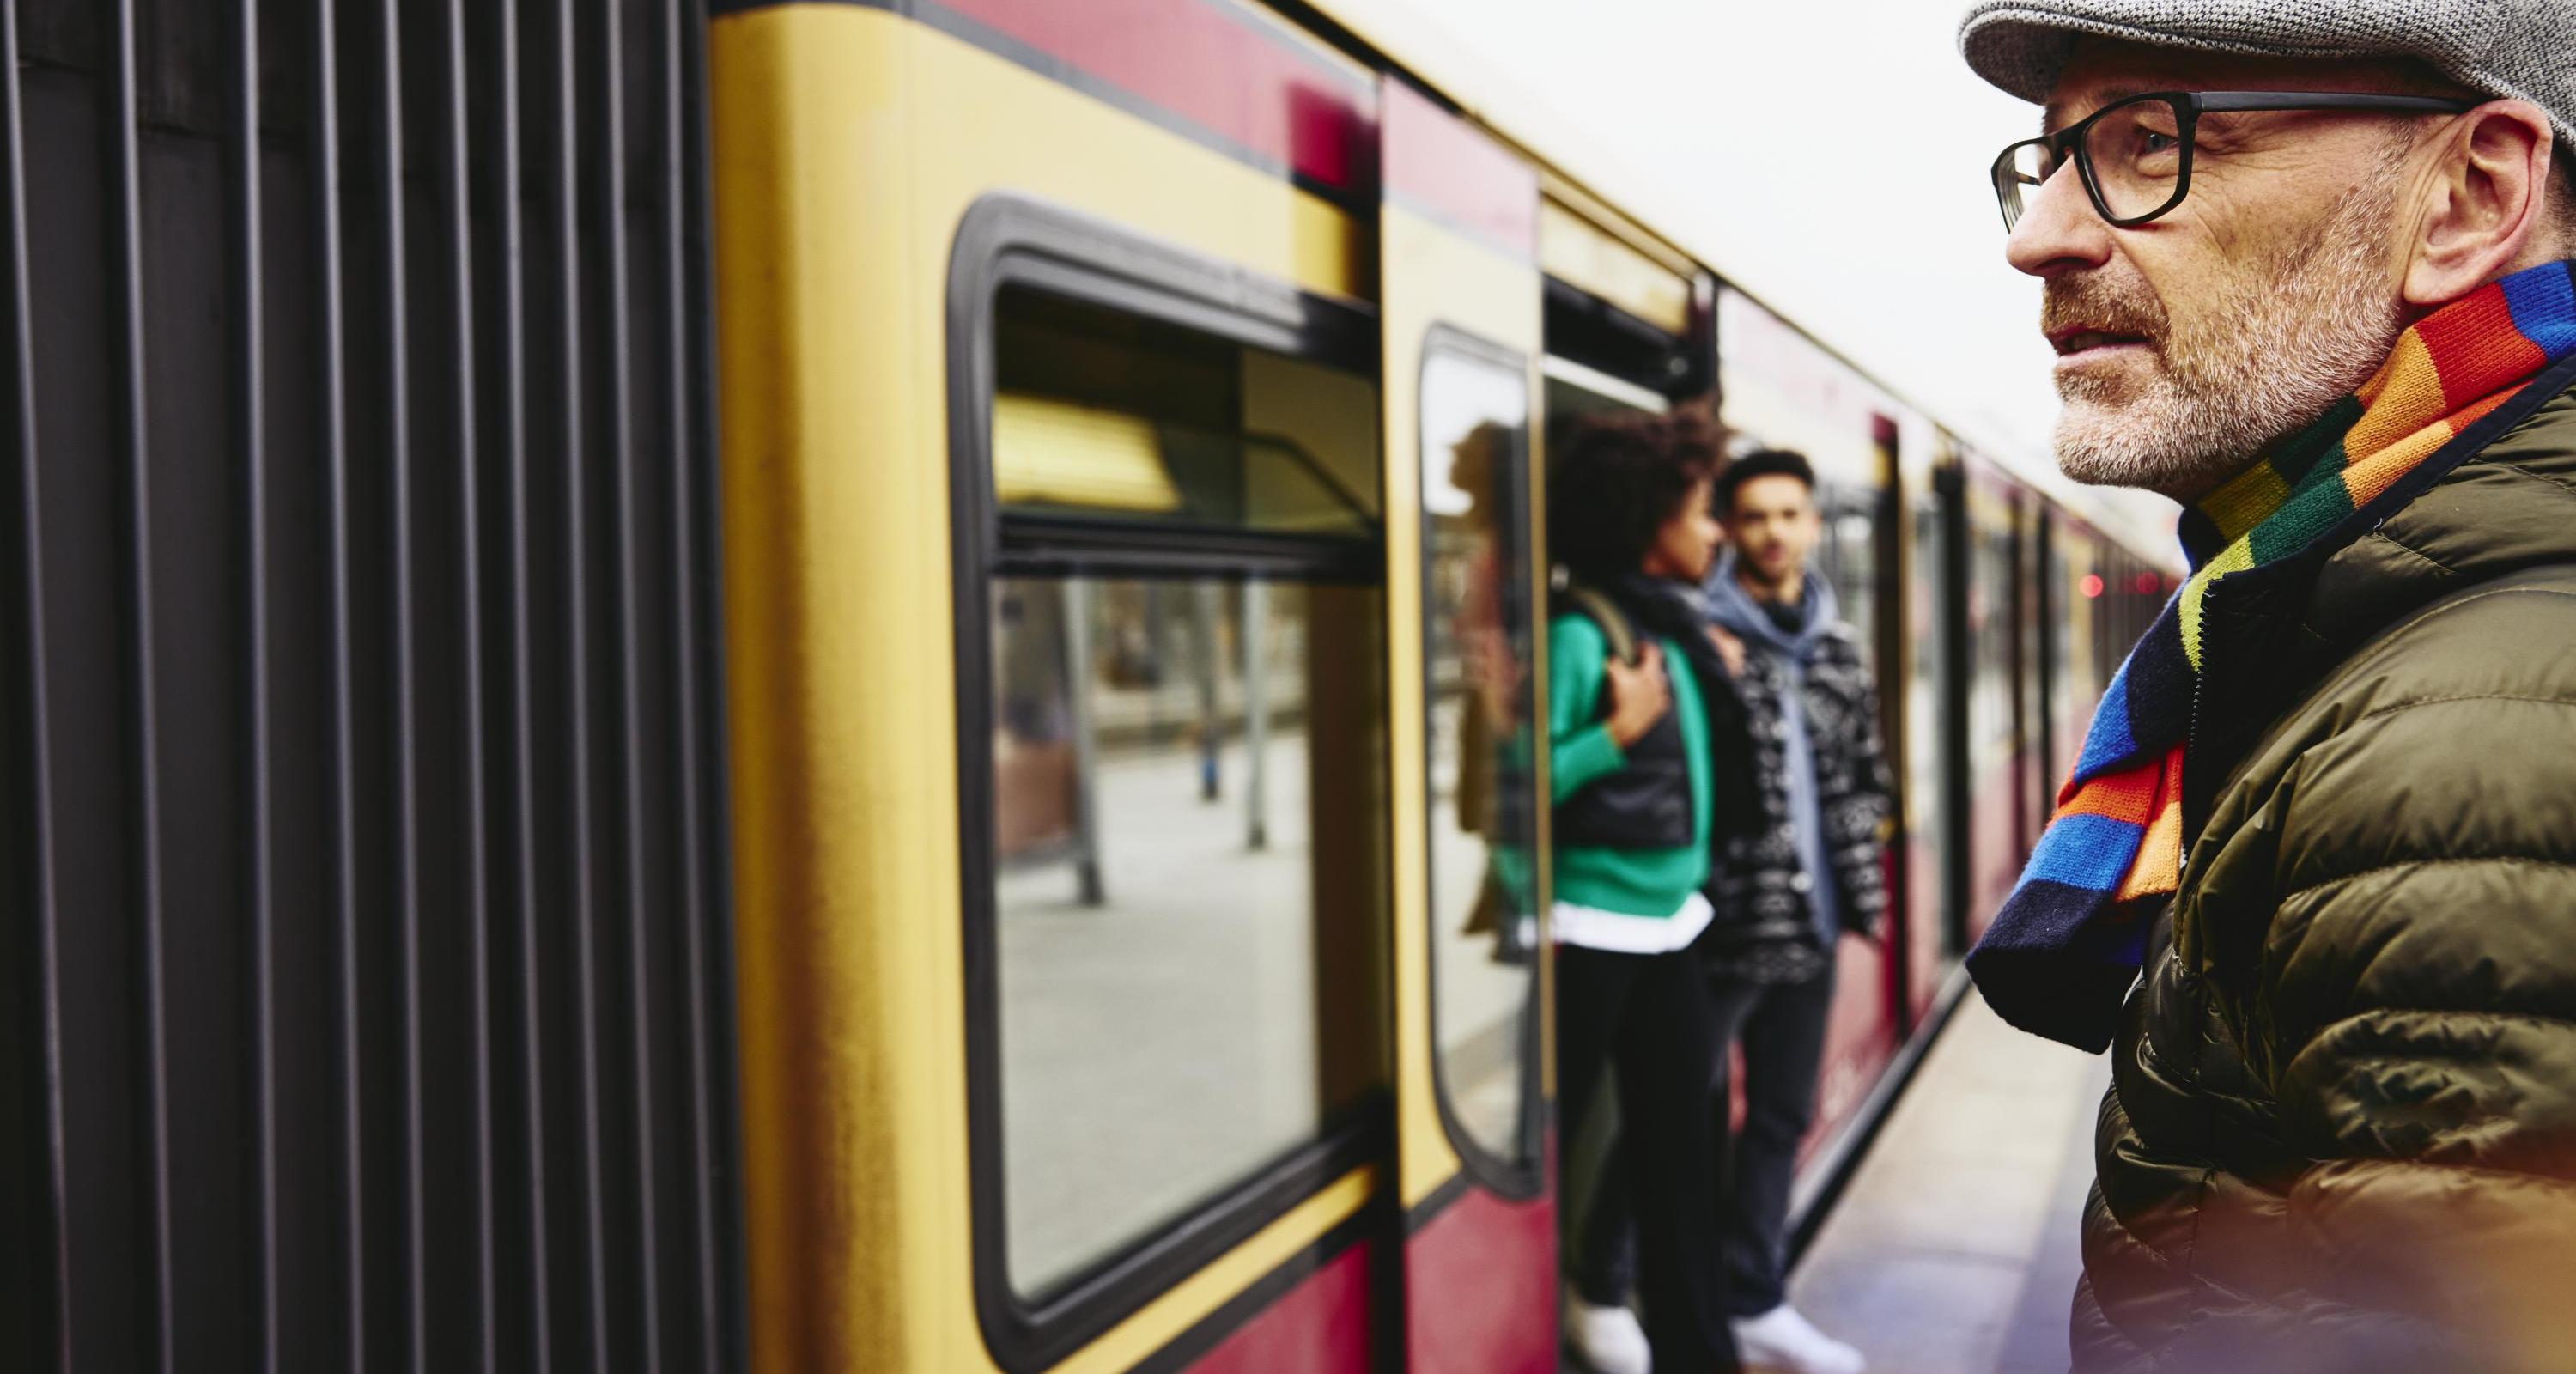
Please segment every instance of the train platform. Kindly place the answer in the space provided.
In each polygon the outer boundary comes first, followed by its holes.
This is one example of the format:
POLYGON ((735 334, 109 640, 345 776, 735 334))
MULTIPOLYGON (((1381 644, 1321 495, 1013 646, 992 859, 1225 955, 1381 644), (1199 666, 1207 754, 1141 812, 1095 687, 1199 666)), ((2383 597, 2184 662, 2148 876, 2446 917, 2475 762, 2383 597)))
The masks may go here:
POLYGON ((1863 1349, 1872 1374, 2066 1374, 2068 1303, 2080 1270, 2079 1222, 2091 1179, 2095 1112, 2110 1075, 2108 1057, 2086 1055, 2010 1028, 1969 989, 1791 1275, 1791 1300, 1820 1327, 1863 1349))

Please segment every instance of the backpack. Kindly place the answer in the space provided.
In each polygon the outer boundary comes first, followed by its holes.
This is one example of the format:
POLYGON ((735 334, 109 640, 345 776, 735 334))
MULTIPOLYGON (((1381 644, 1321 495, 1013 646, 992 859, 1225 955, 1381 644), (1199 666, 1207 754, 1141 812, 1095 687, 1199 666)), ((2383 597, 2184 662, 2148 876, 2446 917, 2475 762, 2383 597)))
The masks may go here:
POLYGON ((1593 621, 1603 634, 1610 656, 1632 668, 1642 661, 1643 645, 1627 615, 1611 597, 1597 589, 1581 583, 1572 583, 1560 593, 1562 607, 1593 621))

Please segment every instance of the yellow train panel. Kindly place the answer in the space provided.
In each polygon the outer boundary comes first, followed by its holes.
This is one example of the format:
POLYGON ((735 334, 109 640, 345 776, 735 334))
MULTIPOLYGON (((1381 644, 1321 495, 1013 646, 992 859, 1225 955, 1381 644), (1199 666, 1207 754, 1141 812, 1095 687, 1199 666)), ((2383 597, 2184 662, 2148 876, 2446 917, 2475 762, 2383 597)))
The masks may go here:
MULTIPOLYGON (((741 1042, 751 1338, 757 1370, 990 1371, 973 1301, 956 764, 945 301, 949 247, 969 207, 996 190, 1047 200, 1321 294, 1359 296, 1369 277, 1366 231, 1333 203, 949 36, 881 10, 800 4, 718 18, 710 34, 741 1042)), ((1358 1211, 1378 1183, 1365 1167, 1345 1176, 1055 1366, 1082 1374, 1127 1368, 1358 1211)))
POLYGON ((1691 278, 1675 272, 1555 199, 1541 202, 1539 224, 1540 263, 1544 272, 1673 335, 1685 335, 1690 329, 1693 288, 1691 278))

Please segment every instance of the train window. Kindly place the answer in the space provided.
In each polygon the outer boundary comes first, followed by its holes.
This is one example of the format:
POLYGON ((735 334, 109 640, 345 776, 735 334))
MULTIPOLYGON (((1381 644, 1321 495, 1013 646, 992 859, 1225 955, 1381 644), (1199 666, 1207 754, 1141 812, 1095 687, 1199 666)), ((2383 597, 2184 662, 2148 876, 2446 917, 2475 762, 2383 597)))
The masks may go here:
POLYGON ((1961 912, 1963 947, 1981 933, 1986 918, 2017 880, 2022 856, 2016 848, 2023 804, 2021 718, 2014 673, 2019 622, 2015 512, 2008 499, 1973 477, 1965 490, 1968 547, 1966 717, 1968 728, 1965 755, 1970 812, 1975 821, 1968 828, 1966 908, 1961 912))
POLYGON ((1037 292, 1006 289, 1001 298, 991 456, 996 497, 1004 512, 1173 523, 1208 528, 1351 535, 1372 531, 1380 503, 1373 388, 1365 378, 1037 292))
POLYGON ((1135 311, 1006 284, 993 294, 989 450, 960 456, 989 467, 987 520, 960 522, 962 591, 980 619, 980 689, 961 698, 961 756, 974 792, 966 818, 970 970, 980 970, 974 1107, 978 1284, 1032 1364, 1044 1364, 1262 1225, 1370 1150, 1388 1076, 1383 981, 1387 870, 1385 665, 1378 396, 1363 355, 1294 356, 1247 340, 1172 323, 1172 316, 1223 325, 1203 309, 1168 312, 1142 291, 1135 311))
POLYGON ((1853 627, 1865 653, 1874 661, 1877 651, 1876 493, 1866 489, 1829 484, 1820 492, 1819 503, 1824 516, 1820 560, 1824 575, 1834 587, 1843 619, 1853 627))
POLYGON ((2050 763, 2051 787, 2057 786, 2071 773, 2099 686, 2092 679, 2091 625, 2095 601, 2083 591, 2090 566, 2091 535, 2080 527, 2061 525, 2059 537, 2052 542, 2047 573, 2059 613, 2053 648, 2056 656, 2052 668, 2055 758, 2050 763))
POLYGON ((1942 715, 1947 648, 1941 631, 1943 599, 1955 594, 1943 569, 1942 509, 1938 499, 1919 496, 1912 505, 1910 592, 1911 675, 1907 685, 1906 825, 1911 923, 1918 936, 1911 954, 1917 976, 1932 968, 1945 952, 1938 944, 1946 912, 1949 822, 1943 784, 1945 737, 1942 715))
POLYGON ((996 629, 994 754, 1004 1204, 1010 1281, 1024 1295, 1044 1292, 1319 1134, 1371 1077, 1324 1061, 1316 925, 1322 900, 1372 908, 1372 896, 1329 871, 1329 855, 1365 844, 1369 814, 1365 775, 1353 805, 1350 771, 1333 757, 1374 743, 1376 589, 1285 582, 1031 577, 998 579, 991 594, 996 629))
POLYGON ((1535 1187, 1539 1126, 1534 1005, 1537 920, 1534 887, 1535 779, 1532 769, 1531 554, 1527 546, 1529 393, 1524 363, 1444 330, 1427 350, 1420 386, 1430 817, 1429 904, 1441 1112, 1462 1155, 1493 1183, 1516 1192, 1535 1187))

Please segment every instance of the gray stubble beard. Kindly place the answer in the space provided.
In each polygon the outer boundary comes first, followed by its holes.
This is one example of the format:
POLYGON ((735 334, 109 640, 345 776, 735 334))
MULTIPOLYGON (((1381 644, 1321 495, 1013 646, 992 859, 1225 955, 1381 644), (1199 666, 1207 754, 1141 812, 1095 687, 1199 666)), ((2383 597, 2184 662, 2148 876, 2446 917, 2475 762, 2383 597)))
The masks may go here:
POLYGON ((2247 265, 2231 282, 2229 299, 2193 324, 2171 328, 2155 348, 2155 375, 2140 389, 2077 373, 2056 379, 2064 406, 2055 433, 2056 456, 2065 475, 2082 483, 2139 488, 2187 501, 2210 491, 2368 381, 2389 355, 2403 327, 2403 304, 2390 289, 2388 228, 2393 218, 2394 160, 2344 199, 2309 238, 2247 265))

